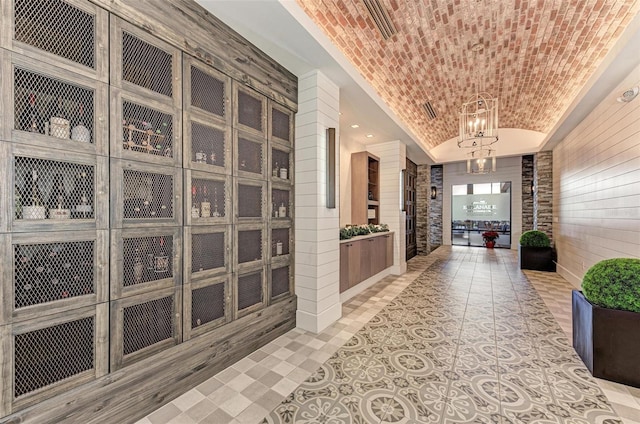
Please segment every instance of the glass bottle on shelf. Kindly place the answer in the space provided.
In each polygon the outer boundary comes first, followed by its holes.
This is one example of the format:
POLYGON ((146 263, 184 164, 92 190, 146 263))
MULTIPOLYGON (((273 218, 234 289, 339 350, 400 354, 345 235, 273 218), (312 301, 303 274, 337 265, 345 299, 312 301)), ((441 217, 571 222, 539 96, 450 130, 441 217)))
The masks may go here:
POLYGON ((211 215, 213 217, 220 217, 221 215, 218 209, 218 202, 217 191, 217 187, 214 187, 214 192, 213 197, 214 203, 214 207, 213 211, 211 215))
POLYGON ((283 243, 279 240, 277 240, 276 243, 276 255, 278 256, 283 254, 283 243))
POLYGON ((154 272, 158 274, 164 274, 168 273, 169 269, 169 257, 166 252, 164 244, 165 244, 164 237, 159 237, 159 247, 157 252, 154 258, 154 272))
POLYGON ((135 285, 141 283, 143 278, 144 266, 142 262, 142 258, 140 248, 136 248, 134 252, 134 263, 133 268, 135 285))
POLYGON ((44 133, 44 121, 37 108, 36 103, 36 98, 35 93, 30 93, 28 104, 24 108, 21 113, 19 119, 19 125, 21 130, 37 133, 44 133))
POLYGON ((281 218, 286 218, 287 216, 287 209, 284 203, 285 202, 282 202, 278 209, 278 216, 281 218))
POLYGON ((193 218, 199 218, 200 216, 200 210, 198 206, 197 199, 197 188, 195 184, 193 184, 191 190, 192 197, 191 216, 193 218))
POLYGON ((38 176, 37 172, 34 168, 32 171, 32 178, 27 181, 26 196, 25 203, 22 209, 23 213, 23 219, 32 220, 42 220, 46 218, 46 211, 41 193, 38 184, 38 176))
POLYGON ((215 165, 216 163, 216 154, 214 150, 211 150, 210 157, 209 155, 210 164, 215 165))
POLYGON ((202 202, 200 203, 201 211, 201 216, 204 217, 210 217, 211 215, 211 204, 209 200, 208 193, 208 191, 206 183, 202 185, 202 202))
POLYGON ((279 169, 278 162, 275 162, 275 164, 272 171, 272 176, 274 177, 278 177, 279 173, 279 169))
POLYGON ((65 219, 70 219, 71 215, 71 211, 69 207, 67 195, 64 185, 62 174, 56 174, 54 177, 54 182, 47 204, 48 218, 56 220, 65 219))
POLYGON ((92 202, 93 198, 91 186, 87 172, 81 172, 76 175, 75 181, 75 185, 70 197, 71 199, 71 205, 73 208, 72 218, 77 219, 89 219, 93 218, 93 211, 92 202))

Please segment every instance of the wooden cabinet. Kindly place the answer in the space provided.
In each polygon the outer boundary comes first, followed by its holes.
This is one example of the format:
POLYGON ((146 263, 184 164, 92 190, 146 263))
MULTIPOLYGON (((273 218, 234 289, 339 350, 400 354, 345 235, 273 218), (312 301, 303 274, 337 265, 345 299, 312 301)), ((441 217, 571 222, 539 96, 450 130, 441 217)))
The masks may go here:
POLYGON ((354 286, 361 281, 361 251, 362 241, 351 241, 340 245, 340 293, 354 286))
POLYGON ((385 268, 393 266, 394 260, 394 235, 393 233, 389 233, 384 235, 386 242, 386 249, 385 268))
POLYGON ((42 422, 57 422, 71 415, 68 411, 54 417, 40 402, 48 398, 69 396, 70 390, 89 382, 106 407, 94 412, 95 400, 55 400, 60 409, 73 403, 80 421, 123 422, 113 416, 125 392, 122 368, 139 383, 137 410, 126 417, 154 409, 157 396, 172 398, 188 384, 194 385, 292 327, 295 319, 294 270, 294 120, 297 79, 210 15, 205 19, 186 1, 171 6, 181 12, 167 17, 165 8, 148 9, 143 3, 78 0, 0 0, 0 160, 0 313, 0 419, 11 414, 22 416, 24 408, 35 405, 42 422), (167 360, 167 384, 150 383, 148 364, 167 360), (236 62, 237 56, 251 60, 251 68, 236 62), (223 349, 218 356, 203 351, 223 349), (176 23, 176 19, 188 19, 189 25, 176 23))
POLYGON ((340 245, 340 292, 343 292, 353 287, 393 265, 393 233, 382 233, 371 236, 344 241, 340 245))
POLYGON ((365 151, 351 154, 351 224, 379 224, 379 158, 365 151))

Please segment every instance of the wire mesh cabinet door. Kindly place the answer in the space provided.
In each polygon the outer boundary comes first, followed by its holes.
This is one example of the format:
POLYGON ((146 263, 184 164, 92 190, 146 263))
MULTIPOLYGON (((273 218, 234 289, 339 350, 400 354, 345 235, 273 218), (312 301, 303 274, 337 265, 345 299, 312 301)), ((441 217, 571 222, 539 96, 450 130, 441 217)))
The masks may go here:
POLYGON ((113 228, 125 228, 171 226, 178 226, 182 224, 182 173, 179 168, 169 167, 139 162, 111 159, 111 223, 113 228))
POLYGON ((183 326, 184 340, 188 340, 194 337, 208 332, 230 321, 232 316, 231 297, 231 286, 232 274, 227 274, 221 276, 194 281, 184 286, 183 326))
POLYGON ((156 38, 139 28, 117 17, 112 17, 110 36, 111 54, 110 52, 111 85, 125 90, 130 93, 139 94, 153 98, 160 102, 164 102, 176 109, 182 109, 182 78, 181 55, 178 49, 156 38))
POLYGON ((0 46, 36 60, 55 64, 66 70, 81 74, 102 82, 108 82, 108 13, 90 2, 78 0, 7 0, 2 2, 3 8, 0 28, 0 46))
POLYGON ((183 103, 185 128, 183 167, 196 170, 230 175, 232 171, 231 130, 233 112, 231 108, 231 79, 220 72, 187 54, 183 54, 183 103))
POLYGON ((108 276, 107 257, 108 247, 106 230, 93 231, 86 230, 71 232, 14 233, 0 236, 3 274, 2 285, 2 304, 4 320, 0 322, 15 322, 38 318, 47 315, 106 302, 108 298, 107 280, 108 276))
POLYGON ((185 218, 185 225, 204 225, 231 224, 233 220, 233 213, 231 177, 223 174, 216 174, 187 169, 185 170, 184 205, 186 213, 185 218))
POLYGON ((122 89, 111 87, 111 109, 115 118, 111 120, 112 143, 110 156, 171 166, 182 166, 182 112, 166 102, 149 95, 129 92, 122 89))
POLYGON ((6 113, 3 121, 7 128, 6 135, 11 135, 11 141, 28 144, 50 149, 59 149, 71 152, 106 155, 108 151, 108 88, 106 84, 80 74, 75 74, 54 64, 50 64, 13 53, 5 53, 1 72, 8 78, 2 82, 4 95, 0 100, 6 113))
POLYGON ((236 319, 266 307, 267 300, 266 268, 261 266, 234 275, 234 292, 233 296, 234 302, 234 318, 236 319))
POLYGON ((271 143, 275 143, 290 147, 293 147, 294 133, 294 113, 290 110, 280 105, 269 99, 268 106, 268 138, 271 143))
POLYGON ((181 329, 182 287, 157 290, 152 293, 128 297, 123 299, 111 301, 111 316, 110 331, 111 339, 110 348, 111 370, 114 371, 167 349, 181 342, 181 329))
POLYGON ((2 390, 0 394, 0 403, 6 414, 25 408, 102 376, 108 372, 108 304, 101 304, 80 308, 0 327, 2 352, 2 390))
POLYGON ((266 139, 267 133, 267 129, 266 125, 267 119, 267 101, 266 97, 249 88, 234 81, 233 86, 234 122, 234 128, 251 133, 266 139))
POLYGON ((287 297, 293 292, 293 277, 292 268, 287 260, 274 260, 269 268, 268 292, 269 302, 271 304, 287 297))
POLYGON ((199 280, 207 279, 224 274, 230 273, 232 269, 231 249, 232 243, 232 225, 219 225, 217 226, 208 226, 184 227, 184 276, 183 281, 186 284, 199 280))
POLYGON ((293 155, 293 151, 291 147, 286 145, 272 142, 269 142, 270 149, 268 163, 270 165, 267 170, 271 172, 270 179, 271 183, 277 183, 281 185, 286 184, 293 186, 294 166, 293 155))
POLYGON ((110 287, 111 299, 120 299, 140 294, 154 292, 158 290, 179 287, 182 283, 182 232, 181 227, 170 227, 115 230, 111 230, 111 282, 110 287))
POLYGON ((10 153, 5 157, 5 169, 10 171, 9 180, 13 183, 8 187, 13 187, 9 194, 11 230, 15 232, 98 229, 108 229, 108 202, 109 192, 107 179, 100 177, 108 174, 107 157, 76 153, 72 156, 65 152, 17 144, 12 144, 10 153))
POLYGON ((267 257, 266 246, 268 241, 267 236, 267 229, 265 225, 259 224, 239 224, 234 226, 235 232, 233 241, 234 255, 234 260, 233 267, 234 271, 241 272, 259 266, 265 266, 267 257))

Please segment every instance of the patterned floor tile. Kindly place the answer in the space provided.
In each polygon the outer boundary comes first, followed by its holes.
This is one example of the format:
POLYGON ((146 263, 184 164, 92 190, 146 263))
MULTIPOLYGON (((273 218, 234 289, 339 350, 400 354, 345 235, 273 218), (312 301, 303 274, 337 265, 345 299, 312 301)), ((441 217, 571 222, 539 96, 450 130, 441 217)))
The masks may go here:
MULTIPOLYGON (((208 396, 207 403, 225 393, 234 394, 233 386, 254 403, 244 408, 247 402, 228 405, 228 413, 211 405, 210 415, 197 423, 250 423, 263 411, 271 411, 261 423, 331 423, 337 424, 404 423, 589 424, 593 423, 608 424, 623 423, 616 413, 621 414, 625 424, 640 424, 640 390, 606 384, 591 377, 571 346, 571 285, 554 273, 523 272, 518 269, 516 254, 510 250, 454 247, 441 247, 429 255, 409 260, 406 274, 397 278, 388 277, 343 305, 343 318, 318 335, 295 329, 252 354, 245 362, 200 386, 197 397, 208 396), (249 380, 238 372, 258 381, 245 387, 249 380), (599 384, 611 395, 611 404, 599 384), (293 391, 284 396, 289 385, 293 391)), ((164 417, 155 416, 157 424, 172 424, 182 416, 171 414, 164 417)), ((193 397, 186 396, 175 402, 180 406, 193 397)), ((147 417, 139 423, 152 422, 147 417)))

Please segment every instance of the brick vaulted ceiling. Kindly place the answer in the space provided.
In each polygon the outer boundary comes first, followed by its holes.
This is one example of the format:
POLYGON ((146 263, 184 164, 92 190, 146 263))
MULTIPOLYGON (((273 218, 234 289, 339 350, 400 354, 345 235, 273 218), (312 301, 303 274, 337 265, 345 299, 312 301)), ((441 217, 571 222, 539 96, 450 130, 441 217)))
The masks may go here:
POLYGON ((429 149, 457 136, 460 105, 474 96, 477 87, 499 98, 500 128, 516 128, 548 133, 556 124, 640 8, 640 0, 379 0, 397 30, 396 34, 385 40, 375 24, 363 0, 296 0, 301 7, 353 64, 394 112, 429 149), (431 121, 423 108, 428 100, 438 116, 431 121), (471 50, 471 46, 480 42, 484 47, 480 53, 471 50))

